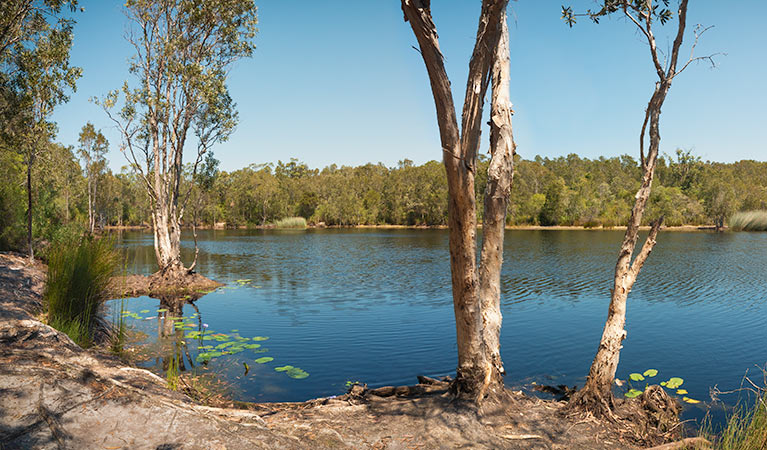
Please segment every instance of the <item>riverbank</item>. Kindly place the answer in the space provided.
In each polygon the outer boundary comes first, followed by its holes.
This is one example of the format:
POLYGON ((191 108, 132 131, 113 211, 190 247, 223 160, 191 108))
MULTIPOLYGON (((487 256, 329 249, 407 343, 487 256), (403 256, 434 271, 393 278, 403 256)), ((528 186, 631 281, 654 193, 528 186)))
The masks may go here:
POLYGON ((148 371, 127 366, 104 349, 83 350, 62 333, 40 322, 46 266, 14 254, 0 254, 0 393, 0 441, 4 448, 310 448, 426 449, 452 447, 524 449, 529 448, 636 449, 659 441, 663 436, 645 434, 629 422, 609 424, 586 417, 565 415, 563 402, 534 398, 517 391, 508 391, 508 401, 475 412, 454 402, 443 384, 425 380, 416 386, 381 388, 371 391, 358 386, 349 394, 297 403, 253 403, 222 401, 215 407, 194 402, 190 397, 168 389, 166 380, 148 371))
MULTIPOLYGON (((309 224, 305 229, 380 229, 427 230, 431 229, 446 230, 447 225, 390 225, 386 224, 378 225, 339 225, 309 224)), ((607 227, 565 226, 515 225, 505 227, 506 230, 541 231, 560 231, 575 230, 598 231, 623 231, 627 228, 623 226, 607 227)), ((661 231, 684 232, 716 232, 716 227, 708 225, 682 225, 680 226, 663 226, 661 231)), ((281 229, 271 225, 238 226, 197 226, 198 230, 268 230, 281 229)), ((103 231, 151 231, 151 227, 147 226, 104 226, 103 231)), ((650 226, 641 226, 640 229, 645 231, 649 230, 650 226)), ((482 229, 482 224, 478 223, 478 228, 482 229)), ((184 226, 185 231, 192 228, 184 226)), ((727 226, 721 231, 728 231, 727 226)))

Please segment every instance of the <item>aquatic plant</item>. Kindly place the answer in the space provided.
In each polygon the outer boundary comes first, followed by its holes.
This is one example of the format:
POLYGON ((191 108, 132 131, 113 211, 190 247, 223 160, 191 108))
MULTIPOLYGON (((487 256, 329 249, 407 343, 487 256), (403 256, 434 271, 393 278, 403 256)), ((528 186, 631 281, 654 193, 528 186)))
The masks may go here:
POLYGON ((296 379, 301 379, 305 378, 309 376, 308 372, 307 372, 302 369, 295 367, 291 365, 286 365, 284 366, 276 367, 274 370, 278 372, 284 372, 290 377, 296 379))
POLYGON ((179 362, 178 357, 174 355, 169 362, 166 374, 167 385, 169 389, 174 390, 178 390, 179 384, 179 362))
POLYGON ((763 210, 740 212, 733 214, 729 221, 729 225, 731 229, 741 231, 767 231, 767 211, 763 210))
POLYGON ((307 222, 305 218, 301 217, 288 217, 275 222, 275 228, 282 229, 305 229, 307 226, 307 222))
MULTIPOLYGON (((672 394, 681 395, 684 402, 691 404, 695 404, 700 403, 700 401, 686 396, 689 392, 684 389, 678 389, 684 382, 683 378, 675 377, 671 377, 668 381, 661 381, 660 385, 668 390, 673 391, 672 394)), ((649 369, 641 373, 633 373, 629 374, 629 385, 632 381, 636 382, 643 381, 647 378, 651 378, 658 375, 658 369, 649 369)), ((630 389, 623 395, 628 398, 635 398, 642 394, 643 390, 634 387, 630 385, 630 389)))
POLYGON ((84 237, 77 242, 61 245, 51 250, 49 262, 48 280, 44 296, 44 300, 50 325, 66 333, 81 347, 91 346, 94 330, 100 319, 99 310, 102 303, 107 297, 108 285, 117 265, 117 256, 112 241, 106 238, 96 239, 92 237, 84 237))
POLYGON ((113 319, 112 324, 112 332, 110 336, 110 351, 114 354, 119 356, 123 354, 124 349, 126 329, 125 318, 125 302, 124 298, 121 302, 120 314, 116 315, 113 319))

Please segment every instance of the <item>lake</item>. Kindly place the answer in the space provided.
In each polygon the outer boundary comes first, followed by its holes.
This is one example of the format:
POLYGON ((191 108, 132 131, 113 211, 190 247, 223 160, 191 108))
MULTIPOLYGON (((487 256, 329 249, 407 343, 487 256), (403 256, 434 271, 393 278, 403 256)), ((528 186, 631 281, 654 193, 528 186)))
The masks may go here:
MULTIPOLYGON (((180 352, 182 370, 198 369, 216 372, 228 383, 239 401, 298 401, 344 393, 348 382, 360 381, 371 386, 414 384, 418 374, 437 376, 454 373, 457 358, 446 230, 319 229, 306 231, 208 230, 199 232, 199 272, 227 285, 184 307, 185 327, 161 327, 157 318, 166 315, 158 300, 145 297, 126 300, 127 325, 146 334, 140 365, 161 373, 172 351, 180 352), (255 359, 267 357, 274 360, 258 364, 255 359), (229 347, 237 351, 219 356, 229 347), (246 375, 243 362, 250 366, 246 375)), ((629 296, 625 339, 617 376, 625 380, 630 373, 653 368, 660 372, 653 382, 681 376, 689 396, 702 402, 688 407, 685 417, 701 417, 712 386, 725 390, 738 388, 747 370, 761 380, 759 369, 767 364, 767 233, 725 233, 663 232, 629 296)), ((623 231, 513 231, 506 233, 502 289, 503 330, 501 351, 507 372, 506 385, 529 388, 530 383, 582 385, 598 345, 607 312, 614 267, 623 231)), ((118 246, 125 251, 127 272, 148 274, 156 270, 151 233, 125 232, 118 234, 118 246)), ((187 265, 193 257, 192 235, 185 235, 182 244, 187 265)), ((120 300, 110 302, 113 311, 120 309, 120 300)))

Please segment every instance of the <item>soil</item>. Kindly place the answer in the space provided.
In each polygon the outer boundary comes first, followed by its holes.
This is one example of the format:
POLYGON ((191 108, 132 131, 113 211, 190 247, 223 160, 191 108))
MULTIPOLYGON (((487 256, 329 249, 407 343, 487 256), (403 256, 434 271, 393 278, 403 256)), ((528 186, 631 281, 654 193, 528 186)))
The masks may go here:
POLYGON ((148 276, 132 274, 125 276, 113 277, 109 287, 110 297, 115 298, 134 297, 146 295, 155 298, 193 300, 197 299, 222 285, 222 284, 193 272, 171 279, 164 277, 159 272, 148 276))
POLYGON ((625 423, 597 421, 594 417, 565 414, 565 402, 531 397, 519 391, 507 390, 505 400, 476 408, 459 403, 447 391, 447 383, 420 377, 417 386, 368 389, 355 385, 347 395, 298 403, 249 403, 218 400, 219 406, 201 405, 182 393, 168 390, 166 380, 145 370, 130 367, 101 348, 83 350, 60 332, 39 321, 46 267, 21 255, 0 253, 0 447, 4 449, 79 449, 90 448, 113 449, 303 449, 307 448, 402 449, 472 448, 485 449, 636 449, 648 443, 625 423))

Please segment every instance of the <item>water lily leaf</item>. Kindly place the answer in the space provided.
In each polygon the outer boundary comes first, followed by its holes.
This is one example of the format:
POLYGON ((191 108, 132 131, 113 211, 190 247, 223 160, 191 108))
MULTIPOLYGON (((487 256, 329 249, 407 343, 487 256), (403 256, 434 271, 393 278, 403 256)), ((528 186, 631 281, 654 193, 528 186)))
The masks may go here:
POLYGON ((274 358, 270 357, 262 357, 255 360, 255 362, 259 364, 264 364, 270 362, 274 360, 274 358))
POLYGON ((265 353, 269 351, 269 349, 267 348, 262 348, 254 350, 254 353, 265 353))
POLYGON ((223 349, 227 347, 236 344, 233 342, 225 342, 223 343, 215 346, 217 347, 214 348, 219 349, 223 349))
POLYGON ((649 377, 654 377, 658 374, 658 370, 654 369, 647 369, 643 374, 644 376, 649 377))
POLYGON ((150 310, 146 309, 145 310, 141 310, 140 313, 145 314, 150 312, 150 310))
POLYGON ((241 347, 237 347, 233 346, 234 347, 230 347, 223 353, 228 354, 236 354, 241 352, 245 350, 245 349, 241 347))
POLYGON ((642 394, 643 391, 635 389, 631 389, 623 395, 627 396, 625 397, 631 398, 635 398, 642 394))
POLYGON ((295 379, 303 379, 309 376, 308 372, 305 371, 299 368, 293 368, 288 370, 287 373, 288 376, 295 379))
POLYGON ((209 345, 201 345, 203 346, 198 346, 198 349, 210 349, 214 348, 213 346, 209 345))
POLYGON ((684 381, 682 378, 676 377, 671 377, 666 383, 666 387, 670 389, 675 389, 682 385, 684 381))
POLYGON ((665 381, 663 382, 661 382, 660 385, 665 387, 667 386, 667 382, 665 381))
POLYGON ((294 368, 293 366, 289 365, 284 365, 286 366, 275 367, 275 369, 274 370, 278 372, 285 372, 289 370, 294 368))
POLYGON ((234 333, 238 332, 240 330, 236 329, 232 329, 231 332, 234 333))
POLYGON ((687 403, 691 404, 695 404, 700 403, 700 402, 701 401, 690 398, 689 398, 685 396, 682 400, 686 402, 687 403))
POLYGON ((257 337, 253 337, 252 340, 257 341, 264 341, 269 339, 269 337, 259 336, 255 336, 257 337))
POLYGON ((169 310, 165 308, 160 308, 156 311, 161 312, 166 312, 169 310))
POLYGON ((189 331, 185 336, 185 338, 194 339, 199 338, 201 334, 201 332, 197 331, 189 331))
POLYGON ((688 393, 688 391, 684 389, 680 389, 675 392, 679 395, 689 394, 688 393))
POLYGON ((262 346, 260 345, 262 344, 241 344, 241 347, 249 349, 256 349, 262 346))
POLYGON ((631 373, 629 376, 629 378, 633 381, 641 381, 645 379, 643 375, 638 373, 631 373))

